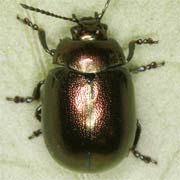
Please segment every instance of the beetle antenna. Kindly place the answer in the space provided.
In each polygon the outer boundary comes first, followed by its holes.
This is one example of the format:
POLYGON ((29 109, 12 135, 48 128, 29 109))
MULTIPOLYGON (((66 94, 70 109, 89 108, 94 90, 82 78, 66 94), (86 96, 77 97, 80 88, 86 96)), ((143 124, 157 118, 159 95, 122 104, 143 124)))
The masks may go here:
POLYGON ((101 20, 109 5, 111 0, 107 0, 107 1, 101 13, 99 14, 98 15, 98 19, 101 20))
POLYGON ((44 10, 40 10, 42 9, 32 7, 25 4, 19 4, 25 9, 27 9, 33 11, 38 12, 42 14, 43 14, 57 18, 58 18, 70 21, 78 23, 79 21, 75 18, 74 17, 72 18, 65 17, 58 15, 55 14, 44 10))

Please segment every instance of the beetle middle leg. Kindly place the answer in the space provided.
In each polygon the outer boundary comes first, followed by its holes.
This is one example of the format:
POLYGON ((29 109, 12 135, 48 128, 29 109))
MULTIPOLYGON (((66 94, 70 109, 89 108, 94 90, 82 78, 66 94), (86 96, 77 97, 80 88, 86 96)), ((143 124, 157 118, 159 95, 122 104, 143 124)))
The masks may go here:
POLYGON ((133 41, 132 40, 129 44, 129 53, 127 59, 128 62, 131 60, 134 54, 135 48, 136 43, 137 45, 148 44, 153 45, 151 44, 156 44, 159 42, 157 41, 152 40, 154 39, 149 38, 147 39, 140 39, 133 41))
POLYGON ((152 159, 151 157, 144 155, 143 155, 138 151, 136 150, 137 144, 139 140, 141 132, 141 126, 139 122, 137 122, 137 127, 136 134, 133 146, 131 149, 132 152, 135 157, 138 158, 146 163, 152 163, 157 164, 157 161, 152 159))
POLYGON ((17 15, 17 19, 24 23, 24 24, 29 26, 34 30, 38 31, 38 33, 41 44, 42 45, 44 49, 49 55, 54 56, 55 52, 55 49, 50 50, 48 47, 46 40, 46 36, 45 31, 41 28, 39 28, 37 24, 33 24, 28 18, 21 18, 18 16, 17 15))
POLYGON ((12 98, 13 97, 7 97, 6 100, 10 101, 14 101, 16 103, 22 103, 27 102, 25 103, 30 103, 36 100, 39 100, 40 98, 40 91, 41 87, 45 82, 45 80, 41 81, 40 81, 34 89, 33 93, 31 97, 26 97, 16 96, 12 98))
POLYGON ((145 72, 143 71, 154 69, 165 65, 165 64, 164 60, 163 62, 157 63, 158 62, 153 62, 147 65, 137 66, 139 67, 134 67, 129 69, 131 73, 132 71, 132 73, 145 72))

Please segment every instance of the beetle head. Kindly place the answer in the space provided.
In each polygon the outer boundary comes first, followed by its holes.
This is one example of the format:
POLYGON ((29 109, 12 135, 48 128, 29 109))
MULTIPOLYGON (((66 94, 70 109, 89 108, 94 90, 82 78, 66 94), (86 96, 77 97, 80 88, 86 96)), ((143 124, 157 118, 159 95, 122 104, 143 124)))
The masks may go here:
POLYGON ((96 39, 103 40, 107 39, 107 32, 108 26, 105 24, 101 23, 99 17, 98 19, 97 13, 95 13, 95 17, 84 17, 79 20, 73 15, 76 18, 77 22, 78 25, 74 26, 71 28, 72 38, 75 40, 92 40, 96 39))

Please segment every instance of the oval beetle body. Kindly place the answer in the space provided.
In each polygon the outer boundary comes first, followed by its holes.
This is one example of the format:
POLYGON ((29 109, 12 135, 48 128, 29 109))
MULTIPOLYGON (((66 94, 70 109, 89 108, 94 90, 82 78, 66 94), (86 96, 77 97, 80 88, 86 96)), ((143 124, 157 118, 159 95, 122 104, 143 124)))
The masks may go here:
POLYGON ((136 129, 136 125, 133 88, 130 75, 127 69, 120 67, 111 67, 111 63, 110 56, 115 57, 121 54, 111 47, 116 47, 116 42, 107 40, 105 43, 96 41, 88 42, 65 40, 64 47, 57 49, 57 60, 63 50, 67 50, 67 54, 62 54, 68 59, 62 59, 67 63, 70 56, 70 61, 75 65, 70 67, 59 67, 50 71, 45 83, 42 106, 42 114, 43 132, 48 149, 54 158, 59 162, 70 168, 88 172, 101 170, 112 166, 127 156, 130 149, 133 145, 136 129), (96 72, 100 68, 104 69, 96 72))
POLYGON ((34 30, 38 31, 40 41, 44 49, 49 55, 53 56, 53 62, 57 67, 51 70, 45 80, 39 82, 34 90, 32 97, 23 97, 17 96, 13 98, 8 97, 7 100, 19 103, 25 102, 29 103, 41 99, 42 104, 36 110, 35 114, 37 119, 42 122, 42 130, 34 131, 32 135, 29 139, 38 136, 42 133, 49 151, 53 158, 59 163, 70 169, 85 172, 95 172, 107 169, 122 161, 131 151, 136 157, 147 163, 152 163, 157 164, 157 162, 148 156, 143 155, 136 150, 141 130, 140 125, 136 118, 135 114, 134 91, 132 82, 130 72, 141 72, 159 67, 165 64, 153 62, 145 66, 134 67, 130 69, 124 66, 132 59, 136 45, 145 44, 155 44, 159 41, 154 41, 150 38, 144 40, 140 39, 129 42, 129 53, 126 59, 122 49, 116 41, 107 37, 107 25, 100 22, 111 0, 107 0, 104 8, 100 14, 96 12, 94 17, 86 17, 79 19, 73 14, 72 18, 63 17, 43 10, 22 4, 22 7, 29 10, 39 12, 43 14, 75 22, 77 25, 71 28, 72 39, 68 38, 62 39, 56 49, 50 50, 46 42, 45 31, 34 24, 27 18, 22 19, 18 15, 17 19, 29 26, 34 30))

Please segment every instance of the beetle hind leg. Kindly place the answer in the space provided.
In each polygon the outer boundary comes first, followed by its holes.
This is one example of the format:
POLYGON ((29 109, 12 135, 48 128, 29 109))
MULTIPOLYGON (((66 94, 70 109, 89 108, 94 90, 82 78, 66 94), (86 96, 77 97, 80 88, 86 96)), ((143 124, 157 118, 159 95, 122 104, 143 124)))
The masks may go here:
POLYGON ((155 160, 154 160, 149 156, 144 155, 140 153, 140 152, 136 150, 137 144, 139 140, 141 132, 141 126, 139 122, 137 122, 137 127, 136 134, 133 146, 131 149, 132 152, 135 157, 138 158, 146 163, 152 163, 157 164, 159 163, 155 160))
POLYGON ((30 140, 41 135, 42 133, 41 129, 39 129, 35 131, 32 133, 33 134, 29 136, 28 139, 30 139, 30 140))

